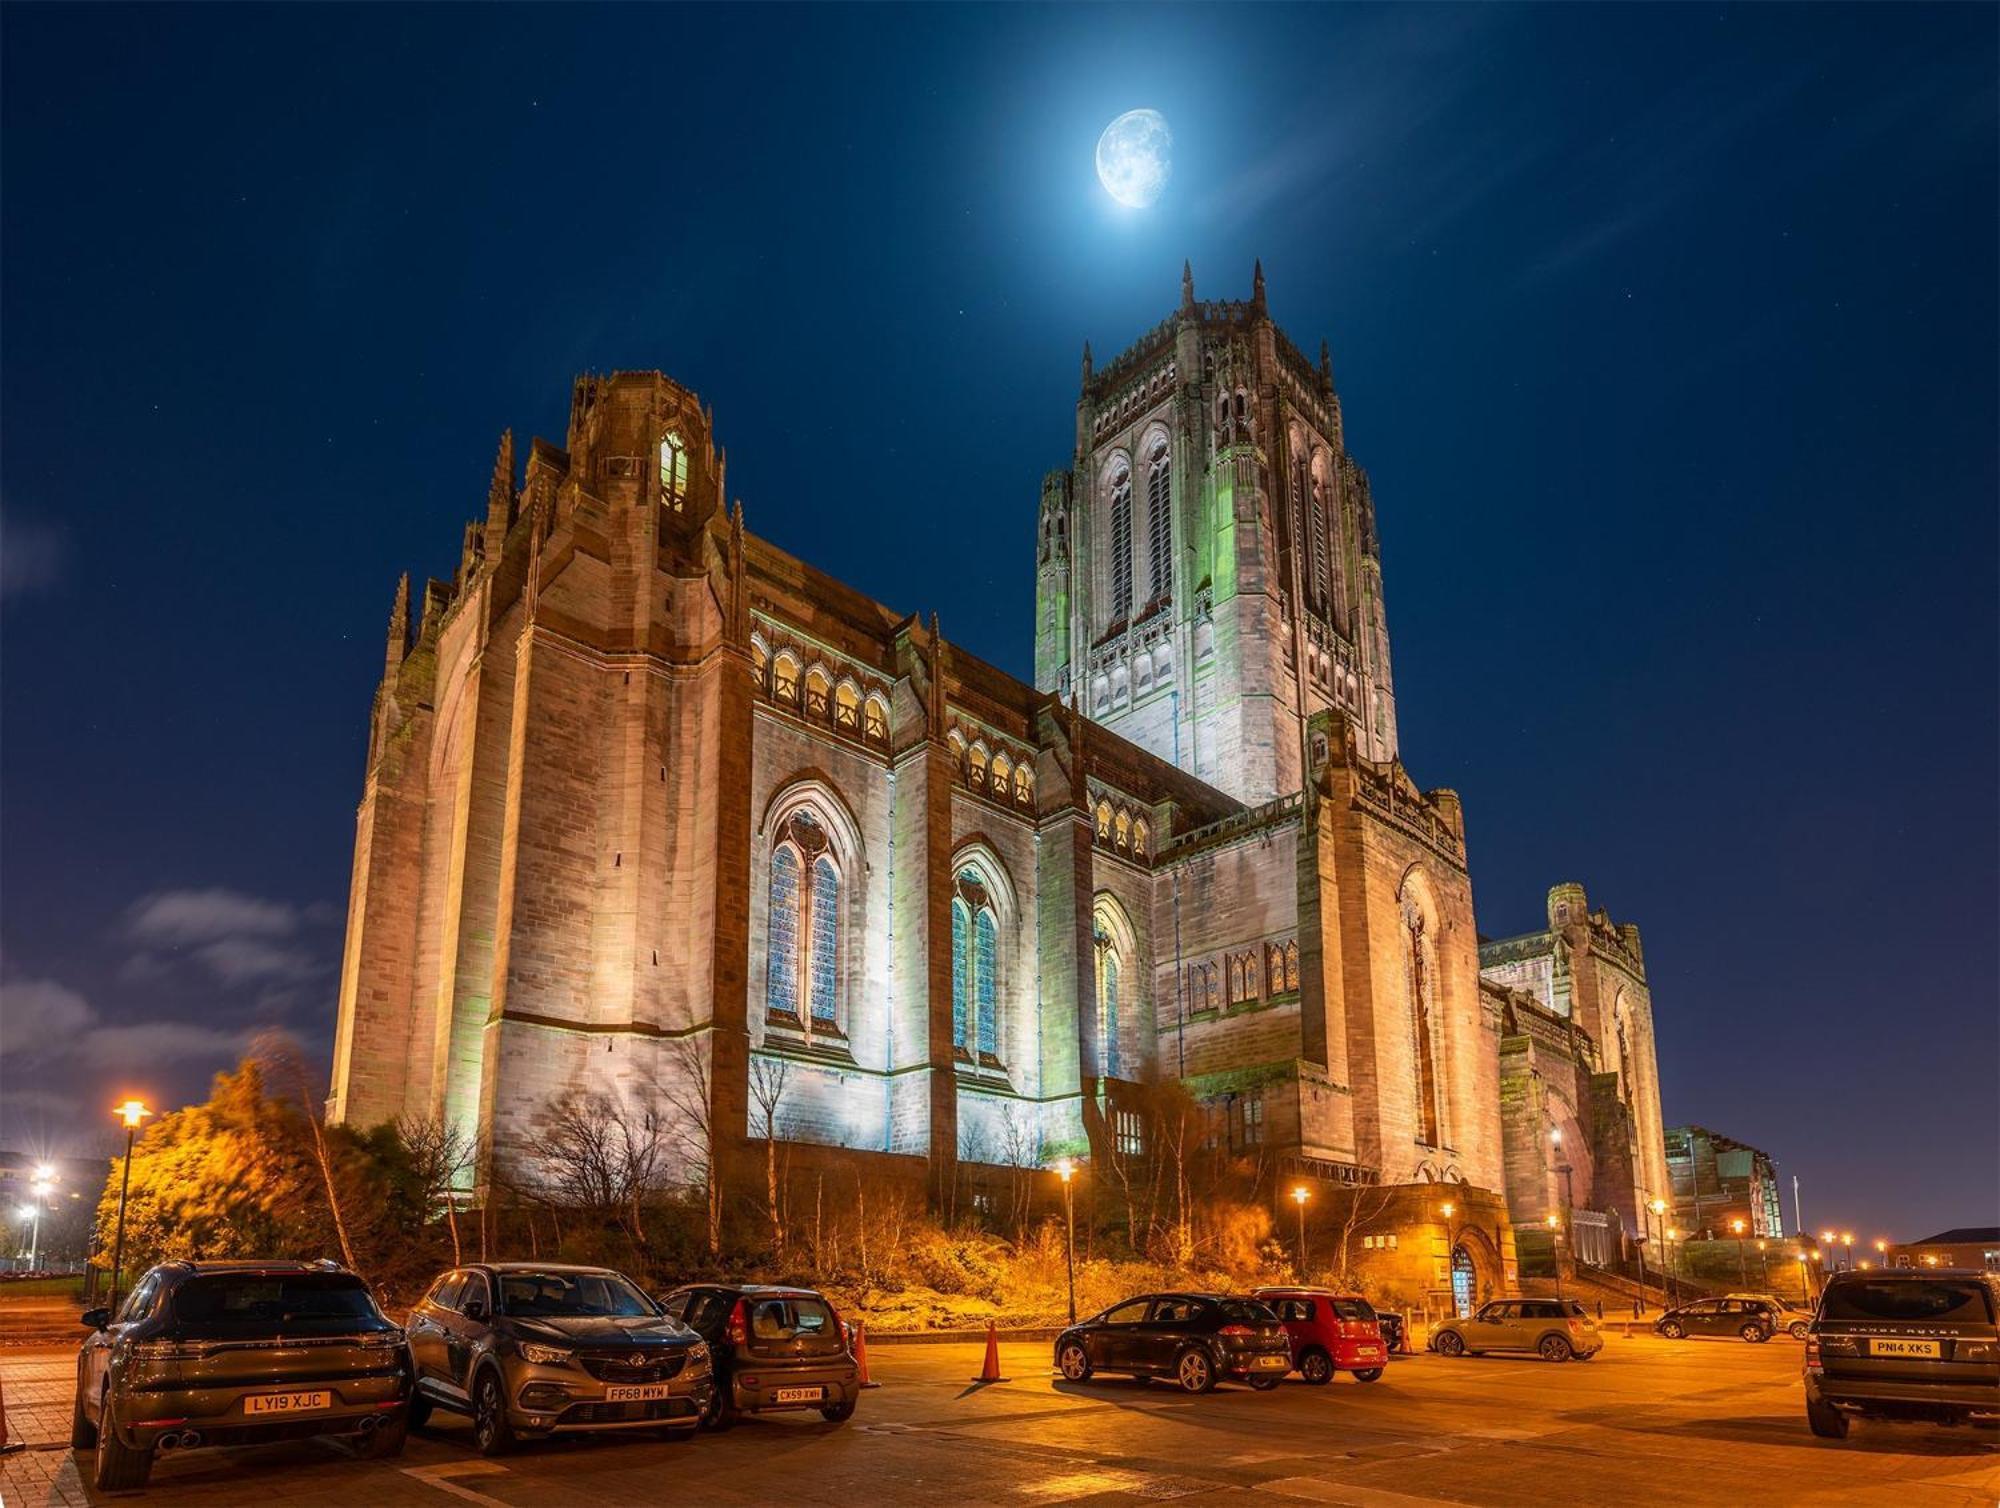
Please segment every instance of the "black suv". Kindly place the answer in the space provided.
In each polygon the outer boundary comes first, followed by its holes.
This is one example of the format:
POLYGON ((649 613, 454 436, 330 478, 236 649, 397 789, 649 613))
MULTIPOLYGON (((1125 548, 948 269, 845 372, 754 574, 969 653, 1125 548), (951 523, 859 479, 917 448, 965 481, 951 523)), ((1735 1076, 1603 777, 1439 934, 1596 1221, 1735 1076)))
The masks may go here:
POLYGON ((740 1414, 816 1408, 828 1422, 843 1423, 853 1415, 861 1384, 845 1327, 825 1296, 808 1288, 741 1284, 699 1284, 676 1290, 661 1301, 665 1309, 704 1337, 714 1358, 717 1381, 701 1423, 706 1429, 726 1429, 740 1414))
POLYGON ((1829 1275, 1806 1341, 1804 1376, 1808 1424, 1816 1436, 1838 1439, 1847 1435, 1849 1416, 1928 1419, 1953 1424, 1965 1422, 2000 1423, 2000 1276, 1969 1269, 1878 1269, 1829 1275))
POLYGON ((475 1445, 484 1455, 503 1452, 518 1438, 559 1432, 651 1429, 686 1438, 707 1407, 712 1386, 709 1348, 619 1272, 602 1268, 530 1263, 469 1264, 441 1275, 410 1314, 407 1330, 418 1379, 410 1422, 421 1428, 436 1407, 471 1415, 475 1445))
POLYGON ((1187 1393, 1207 1393, 1221 1377, 1240 1379, 1259 1391, 1276 1388, 1292 1366, 1289 1338, 1275 1311, 1259 1299, 1196 1293, 1169 1293, 1136 1297, 1065 1329, 1055 1341, 1054 1361, 1066 1381, 1083 1382, 1099 1371, 1172 1378, 1187 1393))
POLYGON ((1774 1300, 1751 1296, 1701 1299, 1669 1309, 1655 1323, 1654 1329, 1665 1338, 1676 1339, 1699 1335, 1736 1336, 1749 1343, 1767 1343, 1775 1334, 1788 1332, 1794 1320, 1778 1308, 1774 1300))
POLYGON ((367 1455, 393 1455, 403 1448, 412 1383, 404 1332, 381 1314, 362 1279, 333 1263, 166 1261, 145 1272, 116 1312, 95 1308, 81 1317, 93 1329, 79 1353, 71 1446, 94 1452, 88 1475, 102 1492, 138 1488, 146 1484, 157 1452, 196 1447, 263 1443, 325 1435, 354 1435, 367 1455))

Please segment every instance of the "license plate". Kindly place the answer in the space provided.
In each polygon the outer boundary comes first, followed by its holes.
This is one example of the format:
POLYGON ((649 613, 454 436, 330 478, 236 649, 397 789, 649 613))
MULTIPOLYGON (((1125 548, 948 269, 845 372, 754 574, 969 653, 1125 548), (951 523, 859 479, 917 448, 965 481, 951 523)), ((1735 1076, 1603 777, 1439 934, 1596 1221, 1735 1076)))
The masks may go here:
POLYGON ((323 1390, 246 1396, 243 1410, 249 1415, 292 1413, 329 1408, 332 1401, 330 1392, 323 1390))
POLYGON ((1264 1368, 1283 1368, 1289 1370, 1290 1364, 1289 1356, 1264 1355, 1256 1358, 1255 1365, 1264 1368))
POLYGON ((1875 1338, 1869 1340, 1869 1356, 1898 1357, 1941 1358, 1941 1342, 1934 1340, 1875 1338))
POLYGON ((790 1387, 775 1390, 775 1402, 780 1403, 809 1402, 820 1401, 824 1398, 824 1389, 820 1387, 790 1387))
POLYGON ((604 1399, 608 1402, 636 1402, 662 1400, 669 1397, 670 1391, 668 1384, 645 1384, 641 1385, 621 1385, 607 1386, 604 1399))
POLYGON ((1355 1353, 1358 1359, 1373 1359, 1379 1357, 1380 1353, 1375 1347, 1359 1347, 1355 1353))

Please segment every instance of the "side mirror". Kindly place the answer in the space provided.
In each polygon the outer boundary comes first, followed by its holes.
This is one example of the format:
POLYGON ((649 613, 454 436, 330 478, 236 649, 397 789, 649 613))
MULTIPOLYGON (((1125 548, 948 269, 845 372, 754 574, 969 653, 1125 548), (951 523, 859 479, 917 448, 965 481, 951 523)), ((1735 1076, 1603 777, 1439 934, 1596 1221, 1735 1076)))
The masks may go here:
POLYGON ((101 1331, 107 1328, 111 1318, 110 1308, 99 1307, 86 1311, 80 1317, 80 1323, 93 1329, 101 1331))
POLYGON ((463 1311, 464 1317, 469 1321, 475 1323, 483 1322, 486 1318, 486 1306, 482 1300, 472 1299, 467 1302, 463 1311))

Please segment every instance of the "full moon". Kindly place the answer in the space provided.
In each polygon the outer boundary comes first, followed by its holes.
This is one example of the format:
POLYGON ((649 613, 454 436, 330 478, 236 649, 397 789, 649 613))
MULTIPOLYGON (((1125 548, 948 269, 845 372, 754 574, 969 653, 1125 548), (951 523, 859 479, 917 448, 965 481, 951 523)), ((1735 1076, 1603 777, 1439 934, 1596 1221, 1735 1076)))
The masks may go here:
POLYGON ((1138 109, 1124 113, 1112 121, 1098 140, 1095 155, 1097 173, 1106 191, 1119 203, 1134 208, 1146 208, 1157 201, 1170 176, 1172 137, 1165 117, 1154 109, 1138 109))

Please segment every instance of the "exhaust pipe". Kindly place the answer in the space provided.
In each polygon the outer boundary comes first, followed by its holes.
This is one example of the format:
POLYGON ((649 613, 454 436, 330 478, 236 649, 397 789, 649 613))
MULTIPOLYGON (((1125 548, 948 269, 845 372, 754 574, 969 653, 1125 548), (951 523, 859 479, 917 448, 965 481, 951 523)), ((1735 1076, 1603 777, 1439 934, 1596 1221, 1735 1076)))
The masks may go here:
POLYGON ((169 1431, 157 1439, 157 1449, 163 1453, 170 1452, 179 1448, 182 1442, 182 1436, 177 1432, 169 1431))
POLYGON ((189 1449, 198 1447, 202 1442, 202 1438, 198 1431, 189 1430, 183 1433, 180 1438, 181 1448, 189 1449))
POLYGON ((359 1426, 360 1433, 365 1436, 373 1433, 379 1426, 382 1421, 377 1415, 368 1415, 361 1420, 359 1426))

